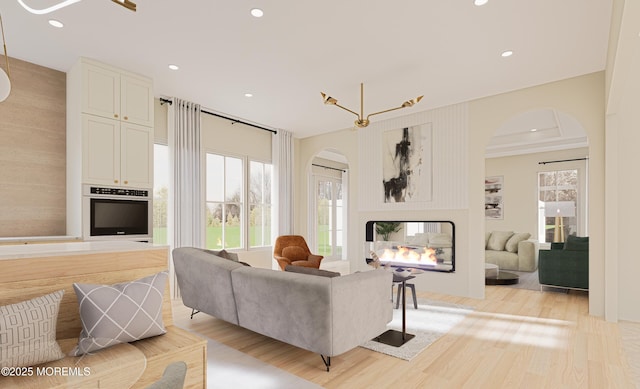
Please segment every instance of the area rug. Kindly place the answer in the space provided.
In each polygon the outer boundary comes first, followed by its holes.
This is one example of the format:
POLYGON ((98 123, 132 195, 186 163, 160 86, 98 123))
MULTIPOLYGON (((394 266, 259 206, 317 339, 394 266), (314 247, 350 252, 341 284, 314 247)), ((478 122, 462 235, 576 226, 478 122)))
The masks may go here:
POLYGON ((509 285, 503 285, 508 287, 520 289, 525 289, 537 291, 541 291, 540 286, 538 279, 538 271, 531 272, 527 272, 515 271, 508 270, 508 272, 516 274, 519 276, 519 281, 517 284, 509 285))
MULTIPOLYGON (((418 309, 414 309, 411 299, 407 299, 406 324, 407 332, 416 336, 400 347, 389 346, 372 340, 365 342, 362 347, 409 361, 442 336, 448 332, 464 319, 466 315, 473 312, 473 308, 466 306, 422 299, 418 299, 418 309)), ((394 309, 392 321, 386 326, 391 329, 402 330, 402 309, 394 309)))

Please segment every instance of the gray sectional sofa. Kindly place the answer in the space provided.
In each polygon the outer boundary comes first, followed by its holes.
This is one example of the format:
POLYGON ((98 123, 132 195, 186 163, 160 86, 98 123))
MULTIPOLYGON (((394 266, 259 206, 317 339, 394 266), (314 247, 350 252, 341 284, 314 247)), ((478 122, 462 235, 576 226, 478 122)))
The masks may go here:
POLYGON ((184 305, 193 309, 292 345, 320 354, 329 371, 330 358, 350 350, 384 332, 393 315, 390 288, 392 284, 392 273, 384 270, 374 270, 330 278, 314 275, 249 267, 237 261, 237 256, 226 259, 202 249, 187 247, 173 249, 174 266, 184 305))

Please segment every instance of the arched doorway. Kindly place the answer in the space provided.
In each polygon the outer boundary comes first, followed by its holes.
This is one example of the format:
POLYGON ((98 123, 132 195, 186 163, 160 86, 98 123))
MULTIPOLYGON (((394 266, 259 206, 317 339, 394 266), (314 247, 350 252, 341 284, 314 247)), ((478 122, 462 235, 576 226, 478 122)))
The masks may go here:
POLYGON ((313 157, 309 172, 309 213, 308 217, 309 225, 309 243, 314 253, 325 256, 324 263, 346 259, 347 252, 348 210, 348 173, 349 165, 345 156, 337 150, 331 149, 324 149, 313 157))
MULTIPOLYGON (((565 240, 567 235, 588 236, 588 206, 589 146, 587 134, 582 125, 572 116, 552 108, 543 108, 528 111, 514 115, 499 126, 485 148, 485 230, 488 234, 494 231, 508 231, 530 234, 530 238, 539 242, 540 249, 549 249, 551 243, 565 240), (494 187, 497 181, 500 187, 499 191, 494 187)), ((537 266, 533 274, 521 274, 521 279, 537 279, 537 266)), ((536 284, 531 282, 532 290, 536 284)))

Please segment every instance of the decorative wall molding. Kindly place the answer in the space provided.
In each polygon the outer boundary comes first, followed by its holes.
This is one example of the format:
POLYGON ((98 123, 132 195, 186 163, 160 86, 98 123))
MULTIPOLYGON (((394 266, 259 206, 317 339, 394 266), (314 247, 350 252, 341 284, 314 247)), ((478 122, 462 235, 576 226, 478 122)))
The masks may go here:
POLYGON ((468 209, 468 102, 416 113, 375 123, 366 128, 358 130, 359 148, 359 166, 361 166, 358 183, 359 187, 359 211, 380 211, 430 209, 468 209), (384 131, 429 124, 432 132, 431 165, 432 195, 430 201, 415 202, 385 203, 382 172, 382 141, 384 131))

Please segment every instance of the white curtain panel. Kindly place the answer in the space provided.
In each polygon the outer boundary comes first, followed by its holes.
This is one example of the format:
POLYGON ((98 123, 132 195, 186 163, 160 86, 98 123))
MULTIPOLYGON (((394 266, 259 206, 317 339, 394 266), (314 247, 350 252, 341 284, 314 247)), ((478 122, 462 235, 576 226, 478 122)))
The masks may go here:
POLYGON ((279 129, 272 144, 272 155, 274 174, 274 183, 272 186, 272 198, 274 200, 274 209, 272 221, 272 242, 275 242, 276 237, 280 235, 293 234, 293 162, 294 158, 293 135, 291 132, 279 129))
MULTIPOLYGON (((168 128, 170 163, 169 214, 169 233, 168 238, 171 249, 184 246, 204 247, 204 205, 202 192, 201 125, 201 108, 199 104, 182 100, 174 97, 168 113, 168 128)), ((173 270, 173 261, 170 262, 173 296, 179 297, 178 289, 173 270)))
POLYGON ((342 223, 343 221, 342 230, 342 260, 346 260, 348 256, 348 232, 349 226, 348 222, 349 218, 349 199, 348 195, 350 190, 349 183, 349 174, 348 170, 344 170, 341 175, 342 175, 341 181, 342 189, 342 223))

